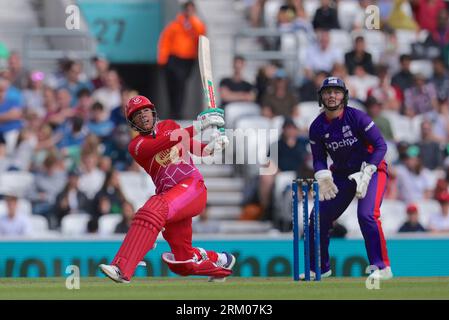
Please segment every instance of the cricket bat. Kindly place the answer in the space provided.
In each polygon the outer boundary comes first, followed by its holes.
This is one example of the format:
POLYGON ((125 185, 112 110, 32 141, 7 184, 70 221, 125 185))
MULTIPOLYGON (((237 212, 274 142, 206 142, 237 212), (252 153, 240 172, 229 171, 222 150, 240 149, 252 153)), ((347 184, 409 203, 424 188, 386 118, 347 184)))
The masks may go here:
POLYGON ((198 58, 201 77, 202 84, 206 101, 207 108, 216 108, 215 93, 213 81, 211 61, 210 48, 210 44, 209 39, 205 36, 201 35, 199 39, 198 54, 198 58))

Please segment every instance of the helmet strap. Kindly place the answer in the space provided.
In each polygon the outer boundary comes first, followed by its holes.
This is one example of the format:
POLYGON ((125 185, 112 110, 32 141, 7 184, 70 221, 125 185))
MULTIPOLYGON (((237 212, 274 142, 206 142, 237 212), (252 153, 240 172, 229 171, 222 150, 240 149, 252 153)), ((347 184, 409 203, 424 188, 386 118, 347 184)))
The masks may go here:
POLYGON ((146 135, 153 134, 153 138, 155 138, 155 133, 154 131, 156 124, 159 120, 156 110, 152 110, 153 116, 153 124, 151 129, 147 130, 138 126, 131 120, 127 119, 128 124, 136 131, 143 135, 146 135))

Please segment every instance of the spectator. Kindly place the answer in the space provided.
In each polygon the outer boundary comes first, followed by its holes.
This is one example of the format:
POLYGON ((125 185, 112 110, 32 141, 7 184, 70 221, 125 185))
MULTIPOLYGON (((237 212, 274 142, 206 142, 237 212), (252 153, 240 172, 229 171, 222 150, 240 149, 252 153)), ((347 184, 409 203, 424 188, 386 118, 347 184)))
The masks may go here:
POLYGON ((77 97, 78 93, 81 89, 85 88, 91 91, 93 90, 93 86, 91 82, 86 82, 81 80, 82 68, 81 64, 79 62, 71 61, 67 61, 64 65, 64 76, 58 89, 64 88, 69 92, 71 99, 69 106, 75 106, 77 103, 77 97))
POLYGON ((383 116, 382 115, 383 104, 382 104, 381 100, 378 100, 374 97, 368 97, 368 98, 365 104, 367 113, 374 122, 381 132, 383 137, 388 141, 393 141, 395 140, 392 128, 389 119, 383 116))
POLYGON ((53 131, 50 125, 44 124, 41 128, 37 134, 37 144, 34 151, 31 167, 31 171, 35 172, 41 168, 45 160, 49 154, 56 152, 55 143, 55 139, 53 135, 53 131))
POLYGON ((391 84, 399 89, 400 89, 401 95, 402 95, 405 90, 413 86, 414 84, 414 77, 410 70, 411 56, 407 54, 404 54, 400 56, 400 71, 393 76, 391 84))
POLYGON ((8 89, 10 88, 10 81, 0 77, 0 134, 3 135, 6 142, 7 152, 8 153, 13 149, 16 143, 20 130, 23 126, 22 117, 22 105, 18 105, 16 100, 12 98, 7 96, 8 89))
POLYGON ((384 109, 392 111, 399 112, 401 103, 400 102, 400 93, 396 88, 391 85, 391 79, 388 73, 388 66, 384 65, 379 65, 377 68, 377 75, 379 82, 377 86, 371 87, 368 91, 368 96, 371 96, 382 102, 384 109))
POLYGON ((24 101, 24 105, 27 111, 33 111, 39 115, 39 117, 43 117, 45 115, 44 100, 44 82, 45 74, 40 71, 33 71, 29 76, 26 89, 23 91, 24 101))
POLYGON ((133 205, 129 202, 128 201, 124 201, 122 205, 122 219, 117 225, 115 228, 114 233, 119 234, 126 234, 128 231, 132 221, 134 214, 135 211, 133 205))
POLYGON ((26 89, 28 85, 28 72, 24 67, 23 69, 22 60, 18 52, 11 52, 8 60, 8 64, 9 78, 13 86, 19 89, 26 89))
POLYGON ((121 189, 119 177, 119 173, 116 169, 112 169, 106 173, 103 185, 99 191, 95 196, 92 203, 92 216, 98 218, 103 215, 120 213, 122 209, 122 206, 126 199, 121 189))
POLYGON ((410 146, 407 150, 405 157, 404 164, 397 166, 397 179, 398 199, 407 203, 431 198, 433 186, 432 187, 429 169, 423 168, 422 162, 419 156, 421 152, 417 146, 410 146))
MULTIPOLYGON (((339 78, 344 81, 349 92, 351 93, 356 91, 355 87, 351 84, 346 66, 344 64, 340 63, 335 63, 332 69, 331 74, 331 75, 339 78)), ((315 92, 315 96, 319 88, 322 83, 322 81, 319 85, 317 82, 318 87, 316 91, 315 92)))
POLYGON ((89 199, 93 199, 96 194, 100 189, 104 181, 105 177, 105 173, 97 168, 99 159, 98 154, 92 150, 81 151, 81 162, 80 166, 81 174, 79 182, 79 186, 80 190, 86 194, 89 199))
POLYGON ((91 79, 92 85, 93 83, 94 90, 98 89, 104 86, 106 81, 106 77, 109 70, 109 62, 104 55, 99 54, 91 60, 94 64, 96 70, 96 74, 95 78, 91 79))
POLYGON ((256 28, 259 27, 263 27, 265 26, 264 15, 264 9, 266 1, 267 0, 255 0, 252 4, 249 10, 249 18, 251 26, 256 28))
POLYGON ((264 65, 258 69, 258 72, 256 76, 256 85, 257 91, 256 102, 261 105, 262 99, 266 93, 270 85, 274 80, 274 76, 279 67, 276 63, 272 62, 271 62, 264 65))
POLYGON ((440 53, 440 57, 444 60, 447 68, 449 65, 449 13, 445 10, 443 10, 438 13, 438 22, 437 27, 427 38, 424 43, 428 48, 429 51, 434 47, 439 49, 440 53))
POLYGON ((442 209, 439 213, 435 213, 430 217, 429 226, 430 231, 435 232, 449 232, 449 193, 445 192, 439 194, 438 200, 442 209))
POLYGON ((350 85, 353 89, 353 92, 351 92, 351 96, 361 101, 362 102, 366 101, 368 92, 370 88, 378 86, 380 80, 376 77, 367 73, 363 65, 356 65, 353 76, 349 76, 349 81, 350 85))
POLYGON ((262 99, 262 115, 268 118, 272 118, 279 115, 286 116, 291 116, 293 112, 294 108, 298 103, 298 99, 290 86, 290 81, 286 72, 282 69, 280 69, 276 72, 273 86, 265 95, 262 99))
POLYGON ((359 31, 365 28, 366 24, 366 17, 367 7, 371 5, 378 4, 371 0, 358 0, 356 6, 355 4, 356 9, 354 14, 354 18, 351 31, 359 31))
POLYGON ((328 30, 333 29, 340 29, 340 23, 339 23, 337 10, 332 4, 330 0, 321 0, 321 5, 316 11, 312 22, 314 29, 324 29, 328 30))
POLYGON ((407 232, 426 232, 427 230, 421 225, 419 221, 419 217, 418 208, 416 204, 410 203, 407 207, 406 211, 407 215, 407 221, 399 228, 398 232, 402 233, 407 232))
POLYGON ((438 107, 437 96, 435 88, 432 83, 426 83, 425 77, 421 74, 415 74, 415 85, 410 88, 405 90, 404 95, 404 100, 405 114, 410 115, 418 115, 433 112, 437 112, 438 107))
POLYGON ((111 159, 113 167, 118 170, 122 171, 127 169, 131 165, 133 160, 128 151, 128 144, 131 138, 129 130, 127 125, 120 125, 113 130, 111 138, 105 140, 104 145, 105 149, 103 154, 111 159))
POLYGON ((62 170, 60 161, 55 154, 49 154, 46 158, 43 164, 43 168, 35 174, 34 183, 30 191, 29 197, 32 203, 32 208, 33 214, 43 215, 48 219, 50 228, 54 226, 53 207, 55 203, 57 195, 59 194, 66 184, 66 173, 62 170))
POLYGON ((343 54, 339 48, 335 47, 330 47, 330 38, 329 31, 325 30, 320 30, 322 31, 317 32, 318 42, 317 44, 309 46, 306 51, 306 56, 307 66, 305 66, 305 76, 310 79, 312 79, 313 75, 311 71, 315 72, 322 71, 330 72, 335 63, 343 63, 344 58, 343 54))
POLYGON ((433 134, 432 126, 432 122, 427 119, 424 119, 421 124, 421 138, 418 144, 419 150, 420 148, 421 159, 424 167, 431 170, 434 170, 442 167, 443 163, 443 153, 440 147, 440 142, 438 138, 433 134))
POLYGON ((356 36, 354 44, 354 49, 351 51, 345 54, 345 64, 348 71, 350 75, 354 75, 355 70, 355 66, 362 65, 366 71, 370 74, 374 74, 374 68, 371 54, 366 51, 365 39, 361 36, 356 36))
POLYGON ((89 213, 91 210, 91 204, 88 198, 83 192, 79 190, 79 177, 81 173, 78 169, 74 168, 68 172, 68 179, 67 183, 62 191, 57 195, 55 203, 55 213, 57 220, 57 226, 60 226, 62 218, 67 215, 73 213, 89 213))
POLYGON ((206 34, 206 27, 196 14, 196 9, 193 1, 188 1, 183 4, 182 13, 178 14, 175 20, 168 24, 161 33, 159 41, 158 54, 158 64, 164 67, 166 74, 166 79, 169 101, 170 99, 170 111, 169 118, 174 119, 182 119, 182 106, 184 101, 186 84, 192 69, 197 63, 198 42, 199 36, 206 34))
POLYGON ((88 132, 86 127, 85 127, 83 119, 79 117, 75 117, 66 123, 57 131, 57 136, 61 137, 57 144, 57 148, 61 150, 63 154, 73 157, 79 158, 80 149, 84 142, 87 136, 88 132))
MULTIPOLYGON (((281 137, 277 143, 277 148, 278 154, 276 160, 273 156, 270 162, 271 172, 293 171, 300 175, 307 171, 306 164, 307 158, 309 154, 306 148, 308 141, 299 135, 299 130, 294 121, 290 118, 286 118, 283 125, 281 137)), ((271 201, 273 188, 275 180, 276 174, 271 175, 261 175, 260 177, 258 195, 259 193, 259 200, 263 211, 269 219, 272 215, 271 201)))
POLYGON ((126 117, 125 119, 124 113, 124 109, 128 101, 133 97, 139 94, 138 93, 138 92, 134 90, 124 88, 121 92, 121 104, 112 109, 110 116, 110 119, 113 123, 115 127, 116 127, 122 124, 127 124, 126 117))
MULTIPOLYGON (((293 17, 282 20, 287 20, 286 23, 282 23, 278 24, 278 28, 280 31, 295 32, 300 30, 305 32, 309 40, 315 41, 315 32, 313 26, 308 17, 304 5, 303 0, 291 0, 286 2, 287 6, 286 7, 290 9, 290 13, 286 13, 291 16, 293 11, 293 17)), ((280 20, 278 16, 278 21, 280 20)))
POLYGON ((437 93, 437 98, 440 103, 444 101, 449 100, 449 74, 443 60, 441 58, 437 58, 433 60, 433 76, 431 82, 435 88, 437 93))
POLYGON ((112 109, 121 104, 121 85, 119 76, 116 70, 109 70, 106 75, 105 80, 105 85, 99 89, 96 90, 93 94, 93 99, 98 101, 103 105, 107 115, 109 118, 112 109))
POLYGON ((446 6, 443 0, 410 0, 412 7, 414 16, 420 28, 432 32, 436 30, 437 26, 437 20, 439 12, 446 11, 446 6))
POLYGON ((223 107, 232 102, 253 102, 255 99, 255 95, 253 85, 251 84, 243 78, 243 70, 245 66, 245 59, 240 56, 235 56, 233 62, 233 75, 229 78, 225 78, 220 81, 219 89, 221 100, 221 106, 223 107))
POLYGON ((18 199, 17 195, 12 194, 4 195, 4 199, 6 203, 6 214, 0 215, 0 236, 28 236, 31 232, 31 224, 29 218, 25 215, 17 211, 18 203, 18 199))
POLYGON ((91 112, 90 120, 87 125, 90 132, 96 135, 101 139, 105 139, 112 133, 114 126, 113 122, 109 118, 109 112, 106 111, 104 107, 100 102, 97 102, 92 105, 91 112))
POLYGON ((91 107, 93 105, 93 101, 91 92, 87 89, 81 89, 78 93, 77 99, 78 101, 77 105, 74 108, 73 112, 73 116, 78 117, 83 119, 83 121, 87 123, 89 119, 90 115, 91 107))
MULTIPOLYGON (((73 115, 74 111, 70 106, 71 100, 70 92, 65 88, 57 89, 56 96, 56 100, 54 101, 50 100, 45 104, 46 108, 46 114, 44 118, 44 122, 49 124, 53 129, 57 129, 65 123, 67 119, 73 115)), ((51 93, 47 92, 49 96, 48 98, 52 100, 51 93)))
POLYGON ((400 70, 398 62, 400 60, 399 45, 397 36, 395 30, 391 28, 387 27, 384 30, 385 39, 384 48, 381 53, 379 60, 382 64, 386 65, 390 75, 393 75, 399 72, 400 70))
POLYGON ((9 159, 6 154, 6 143, 3 137, 4 136, 0 134, 0 174, 8 170, 10 165, 9 162, 10 162, 9 159))
POLYGON ((299 97, 301 102, 304 101, 316 101, 317 97, 317 93, 323 82, 325 78, 329 77, 329 73, 325 71, 318 71, 312 79, 305 79, 305 81, 301 86, 299 89, 299 97))
POLYGON ((10 170, 26 171, 30 171, 34 152, 37 145, 37 138, 36 133, 32 131, 30 127, 25 127, 20 131, 16 145, 9 157, 10 158, 9 167, 10 170))

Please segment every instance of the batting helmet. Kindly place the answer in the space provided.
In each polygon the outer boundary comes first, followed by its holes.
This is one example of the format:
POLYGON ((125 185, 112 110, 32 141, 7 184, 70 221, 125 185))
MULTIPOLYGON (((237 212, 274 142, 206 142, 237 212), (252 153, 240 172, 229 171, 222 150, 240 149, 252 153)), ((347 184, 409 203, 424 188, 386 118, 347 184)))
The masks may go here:
POLYGON ((150 100, 144 96, 139 95, 130 99, 127 104, 125 108, 125 115, 128 122, 132 128, 139 132, 143 134, 153 133, 154 138, 154 127, 158 119, 154 104, 150 100), (148 108, 148 107, 152 110, 153 116, 153 125, 150 130, 146 130, 138 126, 132 121, 132 117, 134 113, 144 108, 148 108))
POLYGON ((146 107, 150 107, 153 111, 155 108, 154 104, 147 98, 144 96, 139 95, 134 97, 129 100, 126 106, 125 112, 127 120, 131 120, 134 113, 146 107))
POLYGON ((327 88, 338 88, 342 89, 344 93, 344 97, 343 102, 344 106, 347 106, 349 98, 349 94, 345 84, 344 81, 337 77, 327 77, 323 82, 318 92, 318 96, 319 104, 320 108, 323 104, 324 105, 322 97, 322 91, 327 88))

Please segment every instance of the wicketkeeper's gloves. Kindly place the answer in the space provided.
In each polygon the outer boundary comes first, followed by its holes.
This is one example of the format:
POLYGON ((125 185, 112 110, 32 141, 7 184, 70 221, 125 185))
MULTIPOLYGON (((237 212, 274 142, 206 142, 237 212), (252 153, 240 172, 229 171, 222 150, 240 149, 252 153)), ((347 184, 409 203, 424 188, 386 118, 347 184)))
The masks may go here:
POLYGON ((332 172, 329 170, 320 170, 316 172, 314 176, 318 183, 319 187, 319 200, 322 201, 326 200, 330 200, 336 197, 338 190, 337 186, 335 185, 333 181, 332 172))
POLYGON ((360 171, 355 173, 348 176, 349 179, 355 181, 357 185, 356 192, 356 197, 359 199, 363 199, 366 195, 368 186, 373 174, 377 171, 377 167, 374 165, 363 162, 361 166, 361 170, 360 171))

